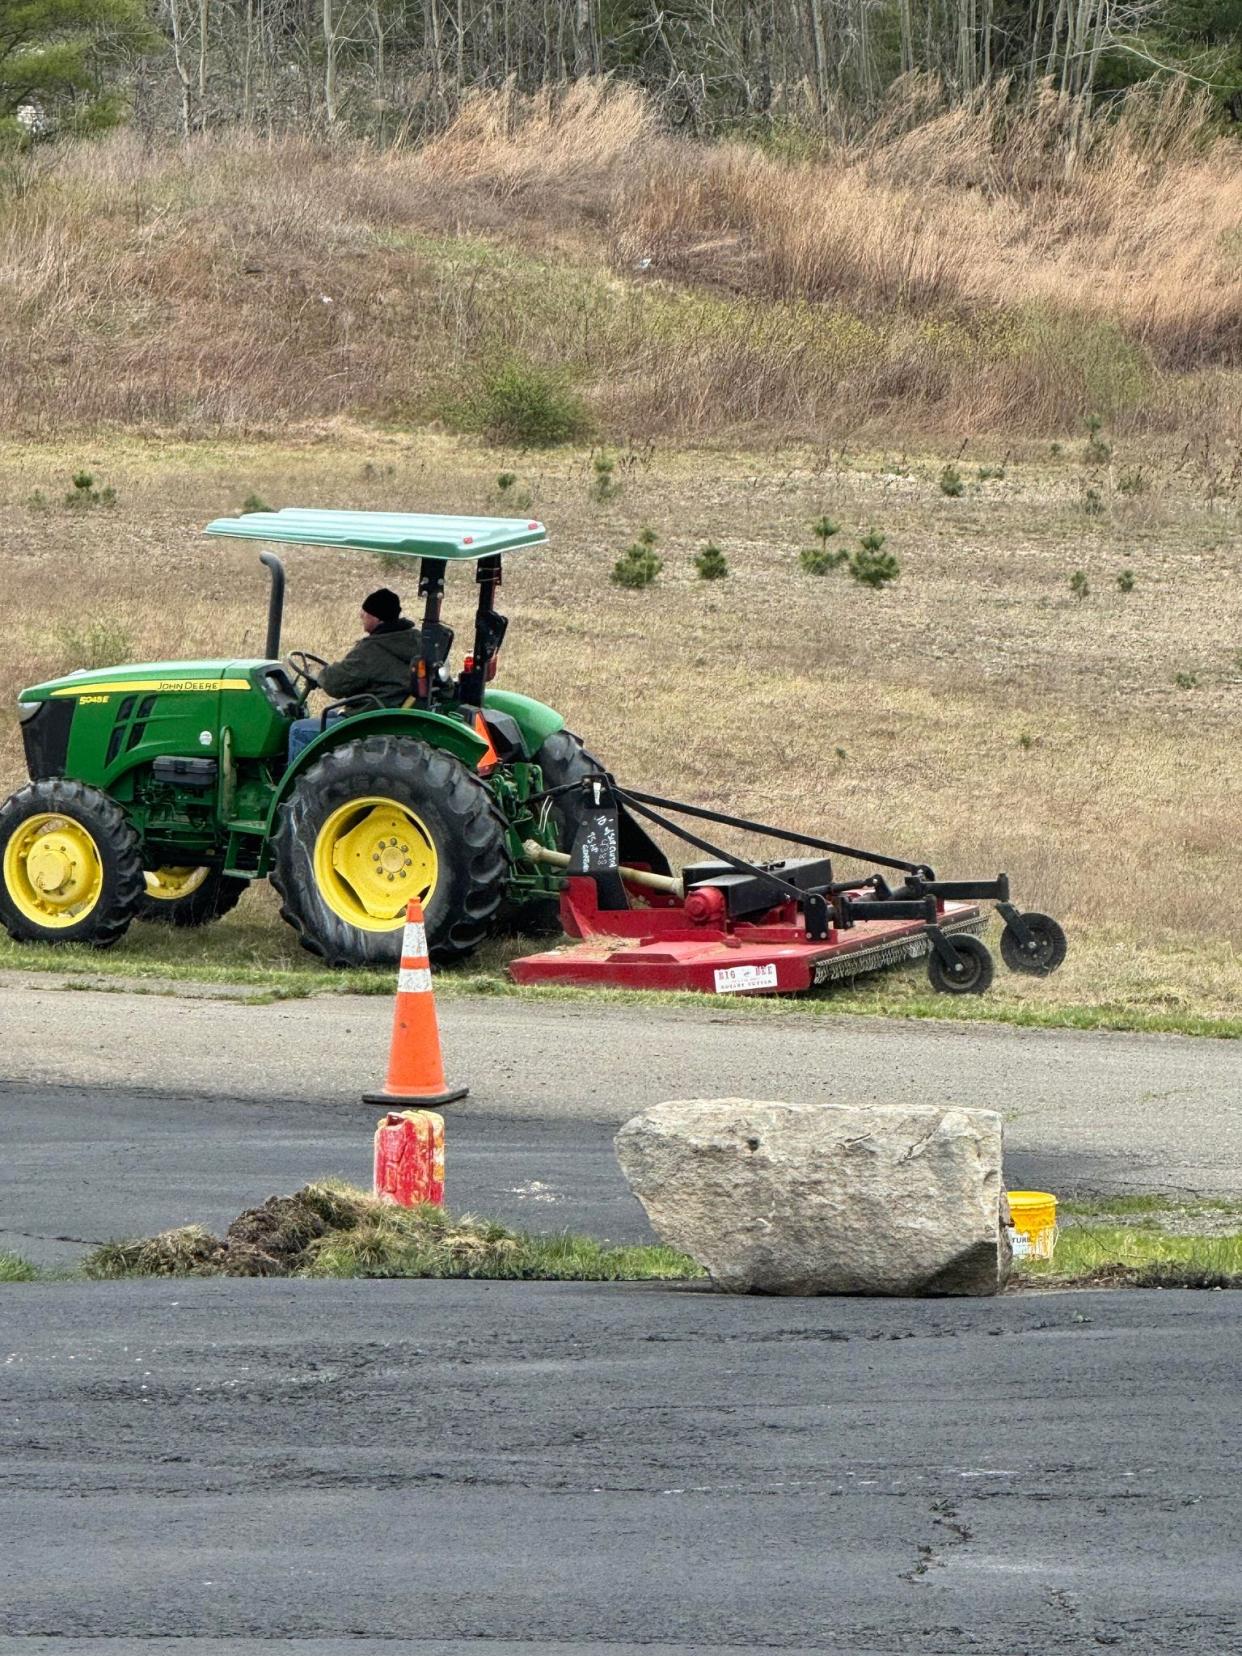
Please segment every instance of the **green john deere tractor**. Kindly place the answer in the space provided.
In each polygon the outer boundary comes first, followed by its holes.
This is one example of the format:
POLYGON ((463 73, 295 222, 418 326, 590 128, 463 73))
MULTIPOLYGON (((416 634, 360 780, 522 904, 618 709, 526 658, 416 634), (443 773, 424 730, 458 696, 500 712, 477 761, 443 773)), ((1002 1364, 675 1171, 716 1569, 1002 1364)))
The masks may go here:
MULTIPOLYGON (((13 939, 109 946, 138 918, 196 927, 229 912, 253 879, 269 877, 302 944, 334 966, 385 964, 398 960, 407 902, 417 896, 424 906, 431 956, 440 963, 465 956, 497 928, 538 935, 556 930, 558 873, 527 856, 527 841, 554 852, 572 842, 580 790, 572 787, 599 768, 555 711, 531 698, 490 687, 507 621, 494 607, 504 554, 546 540, 542 524, 521 520, 287 509, 215 520, 206 534, 376 552, 419 560, 421 651, 400 706, 363 695, 325 709, 313 740, 289 762, 289 726, 306 716, 316 657, 297 652, 280 660, 285 573, 273 552, 260 554, 271 578, 265 658, 150 663, 74 673, 21 692, 18 704, 30 780, 0 808, 0 918, 13 939), (473 564, 477 586, 473 647, 455 673, 450 664, 454 633, 440 618, 448 565, 473 564)), ((630 859, 667 871, 667 863, 636 820, 622 823, 622 843, 630 859)))

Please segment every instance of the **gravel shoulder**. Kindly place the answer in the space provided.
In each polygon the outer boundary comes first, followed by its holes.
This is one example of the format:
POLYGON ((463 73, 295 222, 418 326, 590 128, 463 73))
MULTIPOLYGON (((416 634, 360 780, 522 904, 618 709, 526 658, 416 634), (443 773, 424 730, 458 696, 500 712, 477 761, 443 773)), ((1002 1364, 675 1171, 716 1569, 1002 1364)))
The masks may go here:
MULTIPOLYGON (((439 1010, 448 1074, 470 1085, 470 1098, 450 1110, 452 1122, 479 1116, 618 1124, 649 1103, 677 1097, 741 1095, 790 1099, 904 1104, 914 1101, 996 1108, 1005 1116, 1007 1151, 1048 1159, 1063 1190, 1145 1191, 1232 1196, 1242 1194, 1242 1135, 1236 1043, 1173 1036, 1110 1034, 868 1019, 731 1018, 726 1010, 543 1004, 464 996, 442 999, 439 1010)), ((260 1101, 279 1106, 290 1124, 308 1102, 348 1108, 383 1079, 392 1008, 387 998, 336 996, 266 1005, 65 989, 21 983, 0 985, 0 1076, 18 1084, 81 1089, 85 1104, 99 1088, 260 1101)))

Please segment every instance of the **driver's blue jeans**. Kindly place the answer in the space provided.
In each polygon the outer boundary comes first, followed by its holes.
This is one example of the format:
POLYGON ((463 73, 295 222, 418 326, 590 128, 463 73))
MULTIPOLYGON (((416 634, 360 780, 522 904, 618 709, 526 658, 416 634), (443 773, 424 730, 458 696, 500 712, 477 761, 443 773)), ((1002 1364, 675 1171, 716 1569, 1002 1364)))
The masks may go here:
MULTIPOLYGON (((320 717, 295 720, 289 728, 287 762, 291 765, 297 756, 320 734, 322 721, 320 717)), ((332 723, 341 715, 337 713, 329 712, 327 723, 332 723)))

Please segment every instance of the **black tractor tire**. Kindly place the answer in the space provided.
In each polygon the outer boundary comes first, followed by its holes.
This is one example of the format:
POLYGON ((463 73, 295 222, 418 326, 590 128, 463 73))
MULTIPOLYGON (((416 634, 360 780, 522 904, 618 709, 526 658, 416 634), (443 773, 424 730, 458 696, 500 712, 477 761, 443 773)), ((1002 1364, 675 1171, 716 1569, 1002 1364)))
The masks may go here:
POLYGON ((1033 946, 1028 950, 1020 943, 1017 935, 1007 922, 1001 933, 1000 949, 1003 962, 1010 971, 1038 976, 1047 976, 1059 968, 1064 961, 1067 951, 1067 940, 1063 930, 1057 921, 1042 913, 1030 912, 1021 916, 1033 946))
POLYGON ((282 916, 295 928, 303 946, 335 967, 395 965, 401 957, 402 924, 376 931, 351 923, 329 905, 315 879, 315 849, 319 833, 330 817, 353 799, 387 798, 418 815, 437 855, 437 877, 423 908, 431 962, 441 964, 468 956, 491 931, 511 878, 506 822, 490 790, 478 776, 452 755, 421 742, 388 735, 374 735, 345 742, 329 751, 301 775, 281 810, 273 841, 274 867, 270 878, 280 898, 282 916))
POLYGON ((178 929, 200 927, 223 917, 235 908, 249 887, 250 881, 226 875, 220 869, 209 869, 202 883, 180 898, 156 898, 146 890, 139 902, 136 917, 143 922, 170 925, 178 929))
MULTIPOLYGON (((562 728, 547 737, 534 756, 534 762, 540 766, 544 788, 550 790, 573 784, 603 769, 602 765, 586 751, 580 739, 562 728)), ((502 935, 548 938, 561 936, 560 905, 558 896, 549 895, 520 903, 506 901, 498 913, 494 929, 502 935)), ((579 814, 575 795, 558 795, 548 802, 549 815, 555 828, 557 849, 567 852, 571 849, 577 830, 579 814)))
POLYGON ((969 934, 949 935, 946 940, 960 963, 960 972, 949 972, 933 947, 928 957, 928 975, 932 988, 940 992, 955 994, 982 994, 990 987, 994 976, 993 957, 985 944, 978 938, 969 934))
POLYGON ((145 889, 139 837, 116 802, 98 789, 64 778, 48 778, 29 783, 10 797, 0 809, 0 921, 14 941, 59 944, 82 944, 101 949, 115 945, 126 932, 145 889), (9 877, 26 879, 19 838, 24 825, 41 816, 62 818, 71 830, 85 831, 94 845, 92 882, 97 877, 97 894, 89 909, 68 924, 42 923, 27 910, 43 901, 33 883, 11 890, 9 877))
MULTIPOLYGON (((535 755, 535 762, 540 766, 545 791, 569 786, 605 769, 602 763, 586 750, 581 740, 566 729, 561 729, 547 737, 535 755)), ((550 801, 550 816, 556 827, 558 848, 564 851, 569 851, 576 834, 581 813, 578 795, 561 793, 550 801)))

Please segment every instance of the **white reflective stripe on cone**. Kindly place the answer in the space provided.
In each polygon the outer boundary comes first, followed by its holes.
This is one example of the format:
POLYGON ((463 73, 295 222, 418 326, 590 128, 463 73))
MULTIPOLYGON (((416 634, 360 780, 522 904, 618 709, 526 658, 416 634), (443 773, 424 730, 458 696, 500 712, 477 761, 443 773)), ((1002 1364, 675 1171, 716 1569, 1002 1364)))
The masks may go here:
POLYGON ((397 993, 417 993, 430 991, 432 983, 430 967, 425 966, 403 967, 399 971, 397 993))
POLYGON ((405 926, 402 950, 403 956, 414 957, 427 957, 427 942, 424 922, 409 921, 405 926))

